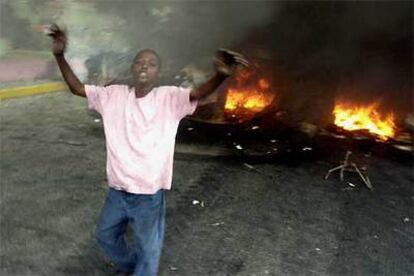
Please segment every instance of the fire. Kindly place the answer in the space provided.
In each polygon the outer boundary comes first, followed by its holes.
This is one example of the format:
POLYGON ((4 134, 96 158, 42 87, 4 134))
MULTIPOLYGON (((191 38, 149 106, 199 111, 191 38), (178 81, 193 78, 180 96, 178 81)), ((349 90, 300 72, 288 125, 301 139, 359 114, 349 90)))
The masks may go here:
MULTIPOLYGON (((228 88, 227 92, 227 96, 225 105, 225 109, 229 111, 240 111, 239 113, 243 111, 248 111, 257 112, 261 111, 272 102, 274 96, 269 93, 270 84, 264 79, 260 79, 252 85, 250 80, 250 85, 242 86, 244 85, 236 85, 236 87, 232 87, 228 88)), ((243 74, 238 80, 237 78, 238 82, 242 82, 242 79, 248 78, 250 76, 247 74, 243 74)))
POLYGON ((396 128, 393 114, 387 114, 385 117, 380 115, 377 110, 378 106, 378 103, 374 103, 367 106, 351 106, 347 104, 342 104, 340 103, 335 106, 333 113, 335 116, 335 125, 343 128, 347 130, 351 130, 365 129, 372 133, 376 134, 384 141, 391 137, 394 137, 396 128))
POLYGON ((225 106, 225 109, 229 110, 244 109, 250 110, 256 112, 263 110, 266 106, 270 104, 273 98, 257 90, 251 89, 247 89, 243 90, 239 89, 229 89, 228 91, 227 98, 225 106))

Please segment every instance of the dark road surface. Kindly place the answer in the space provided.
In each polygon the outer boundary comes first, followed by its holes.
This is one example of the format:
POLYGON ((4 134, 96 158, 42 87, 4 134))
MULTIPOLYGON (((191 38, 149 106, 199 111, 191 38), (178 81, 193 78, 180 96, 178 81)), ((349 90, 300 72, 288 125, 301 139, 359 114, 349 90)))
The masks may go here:
MULTIPOLYGON (((160 275, 198 276, 219 275, 414 275, 414 202, 412 166, 374 156, 369 173, 375 189, 372 193, 354 176, 348 178, 356 187, 340 182, 335 174, 327 181, 322 180, 326 170, 336 165, 332 160, 340 160, 343 153, 332 153, 336 157, 289 167, 279 163, 255 164, 253 169, 234 159, 207 158, 197 150, 207 145, 179 144, 176 149, 181 149, 175 159, 173 188, 168 194, 167 226, 160 275), (197 199, 201 204, 192 204, 197 199)), ((0 102, 1 134, 0 164, 1 168, 0 200, 1 238, 0 242, 1 275, 113 275, 113 268, 107 265, 94 239, 95 223, 106 193, 104 137, 101 124, 86 108, 86 101, 63 92, 0 102)))

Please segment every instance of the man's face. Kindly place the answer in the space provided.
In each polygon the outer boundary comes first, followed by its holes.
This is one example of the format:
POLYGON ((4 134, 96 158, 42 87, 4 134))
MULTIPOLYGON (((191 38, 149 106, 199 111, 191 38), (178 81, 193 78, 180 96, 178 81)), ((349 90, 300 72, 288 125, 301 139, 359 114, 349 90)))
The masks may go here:
POLYGON ((159 79, 160 69, 160 62, 159 58, 156 54, 151 51, 146 51, 144 50, 137 55, 132 66, 134 77, 136 82, 142 85, 153 85, 157 83, 159 79))

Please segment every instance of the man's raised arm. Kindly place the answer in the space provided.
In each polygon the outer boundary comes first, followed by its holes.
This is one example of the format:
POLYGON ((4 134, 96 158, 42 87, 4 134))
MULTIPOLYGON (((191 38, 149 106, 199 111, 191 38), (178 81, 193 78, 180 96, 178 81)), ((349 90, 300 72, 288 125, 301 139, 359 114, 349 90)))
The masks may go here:
POLYGON ((67 37, 65 32, 59 28, 56 24, 52 24, 48 31, 48 35, 52 37, 52 51, 64 79, 70 90, 72 94, 84 97, 86 97, 85 88, 84 84, 80 81, 71 68, 65 58, 64 53, 66 48, 67 42, 67 37))
POLYGON ((225 49, 220 49, 216 55, 214 64, 216 73, 212 78, 205 83, 192 90, 190 94, 190 101, 195 101, 203 98, 214 92, 217 87, 228 77, 234 73, 235 69, 238 65, 247 66, 249 65, 248 61, 240 54, 236 52, 225 49))

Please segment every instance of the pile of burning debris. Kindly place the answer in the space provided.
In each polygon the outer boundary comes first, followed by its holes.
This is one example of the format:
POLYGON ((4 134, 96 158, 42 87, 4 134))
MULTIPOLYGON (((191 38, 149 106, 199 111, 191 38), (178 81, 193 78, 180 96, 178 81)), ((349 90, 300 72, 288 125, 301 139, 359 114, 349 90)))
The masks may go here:
POLYGON ((362 144, 379 144, 384 147, 391 147, 396 150, 414 154, 413 140, 414 136, 414 119, 412 115, 408 115, 405 122, 397 121, 393 114, 381 114, 379 110, 379 103, 373 103, 362 107, 342 100, 335 103, 332 109, 332 123, 323 126, 305 121, 300 121, 293 125, 284 119, 287 113, 279 105, 279 91, 275 91, 274 81, 263 75, 257 67, 253 66, 239 71, 234 78, 224 85, 216 95, 199 108, 186 124, 187 128, 193 130, 200 127, 207 130, 206 135, 211 138, 213 132, 220 141, 225 141, 228 147, 232 147, 241 155, 267 160, 289 156, 293 156, 293 159, 304 159, 315 154, 318 140, 329 137, 346 146, 350 140, 362 144))

